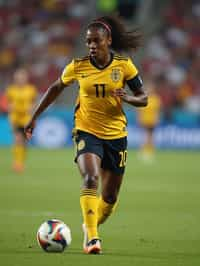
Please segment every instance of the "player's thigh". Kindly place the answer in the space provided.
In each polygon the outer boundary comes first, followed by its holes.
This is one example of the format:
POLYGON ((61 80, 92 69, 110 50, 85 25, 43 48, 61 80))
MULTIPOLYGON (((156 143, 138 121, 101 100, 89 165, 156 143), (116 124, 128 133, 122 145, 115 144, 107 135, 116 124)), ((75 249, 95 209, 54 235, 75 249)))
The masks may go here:
POLYGON ((74 137, 76 154, 75 156, 75 160, 78 164, 79 169, 82 176, 88 175, 91 176, 99 176, 100 174, 100 170, 101 162, 103 155, 103 147, 102 140, 101 140, 95 136, 89 133, 81 131, 78 131, 74 137))
POLYGON ((87 153, 83 153, 78 156, 77 161, 78 167, 80 172, 83 177, 87 176, 92 177, 96 177, 100 176, 100 172, 101 158, 97 155, 93 153, 89 152, 85 152, 87 153))
POLYGON ((127 138, 125 137, 121 138, 112 140, 105 140, 104 143, 104 152, 102 162, 102 169, 107 170, 108 170, 112 173, 117 175, 115 176, 120 176, 124 174, 126 164, 127 154, 127 138))

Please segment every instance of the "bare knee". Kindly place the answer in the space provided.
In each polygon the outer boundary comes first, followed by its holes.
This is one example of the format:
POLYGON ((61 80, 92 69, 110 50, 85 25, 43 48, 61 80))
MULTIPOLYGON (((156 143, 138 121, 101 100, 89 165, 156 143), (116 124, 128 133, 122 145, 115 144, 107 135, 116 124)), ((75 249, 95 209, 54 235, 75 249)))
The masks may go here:
POLYGON ((97 189, 98 187, 98 176, 96 175, 92 175, 87 174, 83 175, 83 187, 86 188, 90 188, 97 189))

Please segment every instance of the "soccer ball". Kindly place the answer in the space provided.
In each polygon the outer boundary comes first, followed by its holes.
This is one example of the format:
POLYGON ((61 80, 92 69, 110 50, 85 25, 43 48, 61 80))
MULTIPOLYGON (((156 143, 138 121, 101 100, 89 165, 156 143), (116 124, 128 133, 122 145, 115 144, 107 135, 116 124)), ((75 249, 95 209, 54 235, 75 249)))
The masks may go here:
POLYGON ((39 245, 44 251, 49 252, 63 252, 71 243, 72 238, 71 237, 71 233, 70 229, 65 223, 60 220, 55 219, 51 219, 42 223, 37 232, 37 240, 39 245))

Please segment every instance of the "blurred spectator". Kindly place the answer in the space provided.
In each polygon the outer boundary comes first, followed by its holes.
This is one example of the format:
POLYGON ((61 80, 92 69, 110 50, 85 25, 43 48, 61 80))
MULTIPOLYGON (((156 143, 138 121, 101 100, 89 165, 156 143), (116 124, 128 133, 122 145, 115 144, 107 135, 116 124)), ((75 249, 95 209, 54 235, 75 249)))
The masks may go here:
POLYGON ((165 112, 165 116, 170 120, 170 114, 174 108, 185 108, 186 110, 199 112, 199 108, 196 107, 200 104, 200 62, 199 58, 200 48, 200 6, 199 2, 194 0, 190 1, 178 0, 173 1, 169 1, 169 4, 163 15, 163 20, 159 32, 156 32, 148 42, 143 62, 143 69, 146 74, 156 78, 159 86, 159 91, 163 104, 163 108, 165 112))
POLYGON ((1 35, 0 54, 0 77, 1 85, 0 90, 3 90, 9 83, 10 77, 18 66, 22 65, 26 66, 32 80, 41 90, 45 90, 48 86, 56 77, 62 71, 63 67, 70 58, 77 36, 80 32, 81 25, 87 14, 88 10, 85 4, 85 1, 75 0, 31 0, 27 2, 22 0, 14 0, 10 1, 0 1, 0 31, 1 35), (45 75, 47 77, 45 80, 40 77, 45 75), (62 59, 64 55, 65 60, 62 59))
POLYGON ((117 4, 118 0, 98 0, 97 3, 97 8, 98 12, 102 13, 103 14, 109 14, 115 12, 117 9, 117 4))
POLYGON ((118 2, 117 6, 118 12, 120 16, 127 20, 133 19, 137 12, 140 2, 140 0, 118 0, 118 2))
MULTIPOLYGON (((63 68, 71 58, 80 33, 81 28, 87 20, 90 10, 88 4, 93 1, 81 0, 31 0, 27 2, 23 0, 13 0, 11 1, 0 1, 0 32, 1 36, 0 53, 0 80, 1 84, 0 91, 7 87, 10 81, 10 77, 18 66, 24 65, 29 73, 31 82, 39 88, 41 93, 45 91, 50 83, 55 80, 61 72, 63 68)), ((171 118, 171 113, 174 108, 181 108, 198 113, 197 106, 199 102, 200 88, 200 26, 200 6, 199 1, 195 0, 188 1, 182 0, 167 0, 168 4, 164 1, 166 7, 157 20, 161 18, 159 30, 154 31, 151 38, 148 39, 145 49, 142 61, 142 66, 144 74, 149 77, 150 76, 158 82, 158 91, 163 102, 164 117, 171 118)), ((118 12, 129 24, 135 16, 139 12, 144 12, 140 9, 142 0, 98 0, 96 3, 97 8, 100 13, 109 13, 118 12)))
POLYGON ((98 0, 97 3, 97 9, 100 14, 108 14, 116 12, 116 13, 124 19, 128 21, 130 21, 134 18, 137 13, 139 5, 141 0, 108 0, 98 0))

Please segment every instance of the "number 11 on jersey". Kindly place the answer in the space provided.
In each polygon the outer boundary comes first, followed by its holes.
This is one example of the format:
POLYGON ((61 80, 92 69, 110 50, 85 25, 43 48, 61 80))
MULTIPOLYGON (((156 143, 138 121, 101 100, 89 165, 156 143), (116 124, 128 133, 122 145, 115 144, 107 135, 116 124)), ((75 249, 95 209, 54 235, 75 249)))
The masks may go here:
POLYGON ((94 85, 96 92, 96 97, 103 97, 104 99, 105 95, 105 84, 94 84, 94 85))

